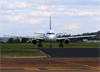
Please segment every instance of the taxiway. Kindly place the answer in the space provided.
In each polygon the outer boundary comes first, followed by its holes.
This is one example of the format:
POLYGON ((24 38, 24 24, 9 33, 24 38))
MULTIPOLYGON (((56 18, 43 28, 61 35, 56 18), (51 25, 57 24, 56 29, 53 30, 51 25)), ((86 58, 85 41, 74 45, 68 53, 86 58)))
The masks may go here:
POLYGON ((1 58, 0 65, 1 65, 0 70, 2 72, 19 72, 17 71, 22 72, 28 72, 32 71, 39 72, 57 72, 55 71, 60 72, 67 72, 65 71, 70 72, 99 72, 100 68, 100 62, 99 57, 91 57, 87 58, 89 57, 77 58, 72 58, 74 57, 68 58, 55 58, 39 57, 1 57, 0 60, 1 58))

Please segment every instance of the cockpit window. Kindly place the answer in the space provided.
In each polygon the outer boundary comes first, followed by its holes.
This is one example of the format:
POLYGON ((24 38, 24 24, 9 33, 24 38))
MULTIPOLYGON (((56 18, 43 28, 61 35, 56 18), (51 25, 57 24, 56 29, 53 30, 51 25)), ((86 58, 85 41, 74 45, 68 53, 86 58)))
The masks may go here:
POLYGON ((54 33, 46 33, 49 35, 56 34, 54 33))

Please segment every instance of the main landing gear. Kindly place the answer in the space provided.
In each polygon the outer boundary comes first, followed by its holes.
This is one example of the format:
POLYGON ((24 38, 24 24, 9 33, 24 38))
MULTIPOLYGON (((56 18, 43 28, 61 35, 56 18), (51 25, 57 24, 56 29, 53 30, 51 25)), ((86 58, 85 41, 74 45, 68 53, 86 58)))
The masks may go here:
POLYGON ((63 44, 61 42, 59 45, 59 49, 61 46, 63 49, 63 44))
POLYGON ((52 43, 50 43, 49 48, 52 48, 52 43))
POLYGON ((42 49, 42 44, 40 42, 38 45, 38 49, 40 46, 42 49))
POLYGON ((52 45, 49 45, 49 48, 52 48, 52 45))
MULTIPOLYGON (((42 44, 40 42, 38 45, 38 48, 42 48, 42 44)), ((59 45, 59 48, 63 48, 63 44, 61 42, 59 45)), ((52 44, 50 42, 49 48, 52 48, 52 44)))

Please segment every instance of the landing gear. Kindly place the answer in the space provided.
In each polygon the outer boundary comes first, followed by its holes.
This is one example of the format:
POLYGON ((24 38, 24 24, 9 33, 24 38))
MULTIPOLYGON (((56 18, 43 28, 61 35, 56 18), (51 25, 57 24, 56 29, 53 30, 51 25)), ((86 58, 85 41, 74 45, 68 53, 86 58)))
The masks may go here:
POLYGON ((49 45, 49 48, 52 48, 52 45, 49 45))
POLYGON ((61 44, 63 43, 59 44, 59 48, 62 47, 63 49, 63 44, 61 44))
POLYGON ((42 43, 38 44, 38 48, 41 47, 42 49, 42 44, 40 44, 42 43))
POLYGON ((50 43, 49 48, 52 48, 52 43, 50 43))

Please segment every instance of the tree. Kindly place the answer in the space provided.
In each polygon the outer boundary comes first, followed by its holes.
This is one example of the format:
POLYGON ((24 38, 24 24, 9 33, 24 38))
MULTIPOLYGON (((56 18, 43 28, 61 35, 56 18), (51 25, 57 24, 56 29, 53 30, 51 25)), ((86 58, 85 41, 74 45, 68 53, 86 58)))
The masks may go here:
POLYGON ((8 43, 14 43, 15 42, 13 38, 9 38, 7 42, 8 43))
POLYGON ((21 42, 24 43, 28 40, 26 38, 22 38, 21 42))
POLYGON ((20 41, 18 37, 17 36, 16 43, 20 43, 20 41))

